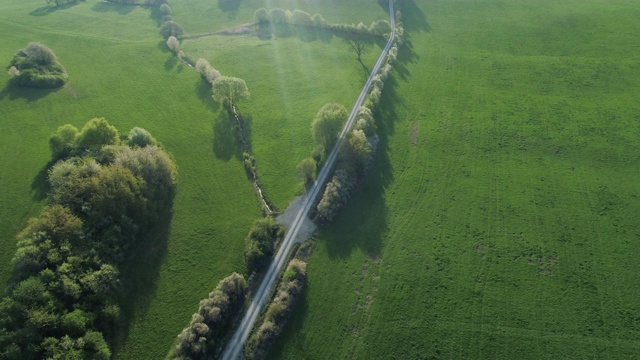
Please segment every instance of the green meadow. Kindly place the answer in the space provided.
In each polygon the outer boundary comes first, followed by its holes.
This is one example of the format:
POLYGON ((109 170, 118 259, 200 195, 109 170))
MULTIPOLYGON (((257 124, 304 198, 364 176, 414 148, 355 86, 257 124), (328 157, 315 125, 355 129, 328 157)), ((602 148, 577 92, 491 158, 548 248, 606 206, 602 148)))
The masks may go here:
POLYGON ((640 353, 640 276, 638 270, 639 199, 640 109, 640 51, 636 39, 640 11, 635 1, 535 1, 405 1, 402 10, 410 42, 401 50, 400 63, 386 89, 378 120, 382 141, 371 170, 333 226, 323 231, 308 265, 308 288, 271 359, 481 359, 629 359, 640 353))

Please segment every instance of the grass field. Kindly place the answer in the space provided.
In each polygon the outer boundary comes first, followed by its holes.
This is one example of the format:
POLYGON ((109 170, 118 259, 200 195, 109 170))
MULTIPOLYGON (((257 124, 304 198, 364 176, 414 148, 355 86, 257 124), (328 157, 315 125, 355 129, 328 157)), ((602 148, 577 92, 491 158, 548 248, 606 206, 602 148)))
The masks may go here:
POLYGON ((116 6, 91 1, 53 12, 46 12, 44 1, 11 2, 2 0, 0 4, 0 36, 3 40, 0 57, 7 64, 15 52, 31 41, 41 41, 52 48, 69 73, 69 83, 58 91, 18 90, 5 88, 7 72, 0 72, 0 146, 4 154, 0 159, 2 192, 0 198, 0 281, 5 284, 11 268, 10 260, 15 250, 15 235, 43 205, 42 170, 49 159, 48 139, 58 126, 69 122, 79 127, 92 117, 103 116, 124 132, 137 125, 148 129, 174 156, 179 168, 179 181, 173 216, 165 231, 156 236, 169 240, 150 244, 150 249, 137 249, 139 257, 127 269, 123 286, 128 290, 124 311, 131 321, 122 329, 117 351, 117 359, 157 359, 163 357, 177 334, 188 322, 200 299, 204 298, 218 281, 233 271, 245 271, 242 257, 243 241, 250 224, 259 214, 256 198, 239 161, 219 159, 213 152, 214 141, 213 124, 223 113, 209 100, 208 89, 202 90, 200 77, 177 62, 166 49, 148 9, 116 6))
MULTIPOLYGON (((125 133, 133 126, 146 127, 174 156, 179 168, 179 182, 173 217, 148 236, 134 252, 136 258, 124 265, 123 310, 127 320, 120 330, 115 350, 116 359, 157 359, 163 357, 177 334, 188 322, 197 305, 221 278, 233 271, 245 272, 242 257, 243 240, 251 222, 259 216, 257 201, 236 153, 239 148, 233 137, 233 131, 221 108, 211 101, 208 86, 191 70, 169 53, 158 32, 156 14, 147 8, 114 5, 92 1, 55 9, 38 0, 16 3, 0 0, 0 35, 4 40, 0 55, 7 65, 14 53, 31 41, 40 41, 52 48, 69 73, 70 81, 62 90, 46 91, 7 88, 7 74, 0 71, 0 146, 5 155, 0 158, 0 182, 4 190, 0 197, 0 283, 6 283, 11 271, 10 260, 15 250, 15 235, 45 204, 46 163, 49 159, 48 139, 58 126, 69 122, 79 127, 92 117, 103 116, 125 133)), ((363 81, 367 64, 373 62, 379 50, 375 45, 364 57, 365 69, 354 60, 355 56, 338 38, 325 36, 321 39, 291 37, 268 41, 246 38, 237 39, 214 37, 185 41, 184 47, 190 56, 204 56, 225 74, 245 77, 253 97, 239 106, 251 123, 252 139, 265 189, 282 209, 300 189, 294 170, 296 163, 311 153, 309 126, 315 113, 325 102, 336 101, 348 104, 354 100, 363 81)), ((365 1, 346 2, 339 7, 327 7, 325 2, 279 2, 243 1, 238 11, 222 8, 215 2, 172 3, 175 20, 183 25, 188 34, 213 31, 251 21, 255 9, 262 6, 299 7, 313 13, 320 11, 331 22, 367 22, 386 16, 380 7, 365 1)))
POLYGON ((637 173, 640 148, 640 75, 638 34, 640 10, 634 1, 535 1, 416 1, 417 7, 405 5, 404 20, 411 42, 402 52, 403 64, 394 75, 395 85, 387 86, 379 123, 383 137, 374 167, 334 226, 324 231, 309 263, 307 292, 271 357, 275 359, 518 359, 630 359, 640 354, 640 276, 638 271, 640 192, 637 173))

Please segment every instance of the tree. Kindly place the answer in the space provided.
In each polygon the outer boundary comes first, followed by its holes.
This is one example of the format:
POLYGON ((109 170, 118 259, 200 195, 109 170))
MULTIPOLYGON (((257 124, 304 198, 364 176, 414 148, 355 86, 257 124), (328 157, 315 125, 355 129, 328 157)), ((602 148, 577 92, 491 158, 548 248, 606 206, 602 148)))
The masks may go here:
POLYGON ((316 174, 316 162, 313 158, 309 157, 304 159, 297 165, 297 169, 303 179, 305 186, 310 185, 314 181, 316 174))
POLYGON ((357 56, 357 61, 362 63, 361 55, 364 52, 368 49, 368 44, 362 36, 356 35, 350 35, 343 40, 347 44, 356 52, 357 56))
POLYGON ((312 136, 317 145, 321 146, 326 154, 335 143, 342 125, 346 120, 348 115, 346 109, 343 105, 335 103, 331 103, 323 106, 319 111, 313 121, 312 126, 312 136))
POLYGON ((82 152, 87 150, 93 152, 100 150, 101 147, 105 145, 115 145, 119 144, 119 135, 118 131, 114 126, 110 125, 106 119, 102 118, 94 118, 85 124, 78 136, 76 150, 82 152))
POLYGON ((171 35, 176 37, 181 35, 185 32, 184 31, 183 27, 177 23, 173 21, 166 21, 161 27, 160 31, 163 36, 163 37, 168 39, 171 35))
POLYGON ((130 131, 128 135, 128 145, 131 147, 143 147, 151 145, 156 145, 157 141, 153 137, 147 130, 137 127, 133 127, 130 131))
POLYGON ((30 42, 24 50, 24 52, 27 56, 29 60, 39 65, 46 66, 56 64, 57 60, 56 56, 52 50, 46 46, 40 43, 36 42, 30 42))
POLYGON ((234 109, 237 102, 242 99, 249 97, 249 92, 244 80, 239 78, 234 77, 220 76, 213 81, 212 94, 213 99, 219 102, 227 105, 232 109, 234 109))
POLYGON ((166 45, 167 43, 167 47, 175 53, 177 53, 179 50, 180 52, 180 44, 176 37, 174 36, 170 36, 167 40, 166 45))
POLYGON ((55 135, 51 137, 49 142, 50 148, 52 152, 52 156, 54 160, 65 158, 71 155, 75 148, 77 139, 79 132, 77 128, 69 124, 64 125, 59 127, 55 135))
POLYGON ((268 11, 264 8, 260 8, 254 12, 254 18, 257 23, 262 24, 268 23, 270 20, 268 11))

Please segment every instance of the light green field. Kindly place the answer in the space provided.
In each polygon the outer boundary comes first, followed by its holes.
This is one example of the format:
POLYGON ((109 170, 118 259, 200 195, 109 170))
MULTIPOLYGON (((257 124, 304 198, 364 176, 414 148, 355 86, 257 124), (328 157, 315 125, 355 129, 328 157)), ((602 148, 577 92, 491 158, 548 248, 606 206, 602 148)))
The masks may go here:
POLYGON ((31 41, 41 41, 52 48, 69 73, 69 84, 57 91, 23 90, 6 90, 7 72, 0 72, 0 146, 2 150, 0 181, 3 191, 0 195, 0 282, 5 285, 11 268, 10 260, 15 250, 15 235, 44 204, 39 185, 43 179, 41 172, 49 159, 48 139, 58 126, 69 122, 79 127, 94 116, 105 117, 123 132, 136 125, 148 129, 174 156, 179 169, 179 183, 167 242, 160 242, 141 255, 128 270, 124 279, 127 301, 123 309, 131 320, 129 327, 122 330, 116 354, 123 359, 157 359, 163 357, 174 338, 188 322, 200 299, 204 298, 220 279, 235 271, 245 272, 242 254, 244 238, 252 221, 260 215, 256 199, 240 161, 219 159, 213 152, 213 124, 223 113, 214 107, 208 92, 195 72, 181 65, 167 51, 148 9, 115 6, 91 1, 40 16, 29 13, 39 13, 44 1, 13 2, 0 0, 0 36, 3 40, 0 57, 6 65, 15 52, 31 41))
POLYGON ((640 144, 640 73, 638 40, 640 10, 635 1, 441 1, 416 1, 418 7, 405 6, 404 15, 411 42, 402 52, 403 64, 394 75, 395 84, 385 89, 384 107, 379 122, 383 137, 374 167, 334 226, 324 231, 309 263, 307 293, 270 358, 280 359, 631 359, 640 354, 640 276, 638 271, 640 194, 638 179, 640 144))

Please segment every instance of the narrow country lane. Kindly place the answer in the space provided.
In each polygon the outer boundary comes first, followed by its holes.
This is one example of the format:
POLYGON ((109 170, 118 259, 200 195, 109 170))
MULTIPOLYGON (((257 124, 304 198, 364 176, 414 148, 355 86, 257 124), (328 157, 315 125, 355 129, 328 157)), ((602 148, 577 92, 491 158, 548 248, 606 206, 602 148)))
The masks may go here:
POLYGON ((223 354, 223 360, 235 360, 239 358, 245 343, 262 309, 266 302, 271 290, 276 282, 277 276, 282 269, 301 225, 330 174, 339 152, 342 143, 355 121, 358 110, 365 100, 371 86, 374 76, 378 73, 386 58, 395 38, 395 14, 392 0, 389 0, 389 9, 391 33, 387 43, 370 74, 345 124, 335 145, 318 175, 316 180, 312 187, 305 197, 303 205, 298 212, 277 253, 270 265, 267 272, 246 313, 227 346, 223 354))

